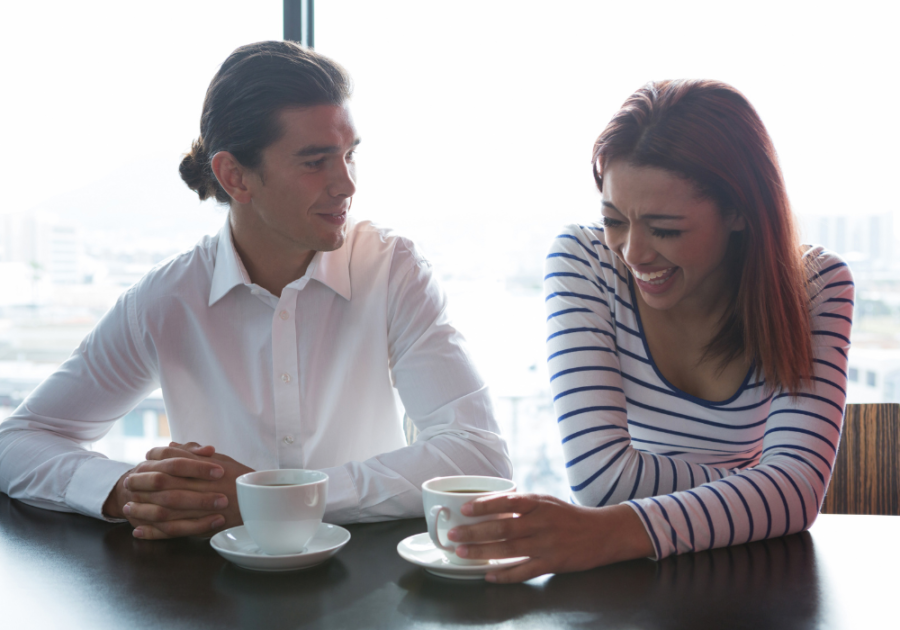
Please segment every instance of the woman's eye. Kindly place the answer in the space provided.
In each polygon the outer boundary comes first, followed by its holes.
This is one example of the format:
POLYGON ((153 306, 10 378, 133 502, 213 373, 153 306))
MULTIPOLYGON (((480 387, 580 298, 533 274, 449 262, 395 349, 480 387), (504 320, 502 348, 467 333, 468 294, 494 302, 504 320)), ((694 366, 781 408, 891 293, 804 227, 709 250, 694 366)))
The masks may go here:
POLYGON ((677 237, 681 235, 683 231, 677 230, 667 230, 655 228, 651 230, 651 234, 655 237, 660 238, 664 238, 677 237))
POLYGON ((608 217, 603 216, 600 221, 603 226, 607 228, 613 228, 621 226, 624 222, 608 217))

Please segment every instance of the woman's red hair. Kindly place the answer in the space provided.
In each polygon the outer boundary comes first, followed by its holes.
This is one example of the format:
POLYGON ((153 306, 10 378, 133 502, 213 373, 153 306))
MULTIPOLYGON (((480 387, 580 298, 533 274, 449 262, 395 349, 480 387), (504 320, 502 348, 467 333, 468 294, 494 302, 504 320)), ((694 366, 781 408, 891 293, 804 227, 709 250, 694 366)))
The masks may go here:
POLYGON ((595 142, 593 160, 595 178, 601 191, 604 168, 613 161, 624 160, 633 165, 661 168, 692 181, 702 195, 716 202, 721 213, 737 212, 745 220, 746 229, 734 233, 728 250, 735 291, 720 329, 706 349, 706 356, 718 358, 723 366, 743 354, 754 363, 757 372, 765 375, 767 389, 796 393, 812 375, 813 358, 806 269, 774 146, 755 109, 739 91, 724 83, 706 80, 653 81, 631 95, 595 142))

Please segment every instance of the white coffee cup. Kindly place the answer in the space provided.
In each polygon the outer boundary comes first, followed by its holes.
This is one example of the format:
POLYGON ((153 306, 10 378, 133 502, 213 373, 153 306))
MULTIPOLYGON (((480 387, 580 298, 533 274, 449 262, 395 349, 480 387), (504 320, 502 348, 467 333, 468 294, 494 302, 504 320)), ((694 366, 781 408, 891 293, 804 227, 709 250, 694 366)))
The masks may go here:
POLYGON ((322 521, 326 506, 328 475, 320 471, 297 469, 284 469, 252 472, 239 476, 236 481, 238 502, 243 522, 250 536, 263 553, 271 555, 300 554, 315 534, 322 521))
POLYGON ((487 564, 488 560, 472 560, 461 558, 454 553, 459 543, 451 542, 447 537, 448 530, 461 525, 470 525, 504 517, 504 515, 488 515, 473 517, 463 516, 459 509, 465 504, 477 498, 494 494, 515 492, 517 486, 513 481, 495 477, 473 476, 451 476, 431 479, 422 485, 424 511, 430 537, 435 546, 444 552, 450 563, 461 565, 474 565, 487 564))

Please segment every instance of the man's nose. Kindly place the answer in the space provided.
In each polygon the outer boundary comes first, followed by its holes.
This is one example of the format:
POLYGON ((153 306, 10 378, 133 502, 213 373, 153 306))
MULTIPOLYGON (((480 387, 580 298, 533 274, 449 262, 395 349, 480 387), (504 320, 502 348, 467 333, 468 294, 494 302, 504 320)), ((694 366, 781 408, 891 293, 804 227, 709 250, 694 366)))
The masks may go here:
POLYGON ((354 164, 344 161, 340 161, 333 170, 329 184, 329 192, 332 196, 339 197, 349 197, 354 195, 356 191, 355 177, 356 177, 354 164))

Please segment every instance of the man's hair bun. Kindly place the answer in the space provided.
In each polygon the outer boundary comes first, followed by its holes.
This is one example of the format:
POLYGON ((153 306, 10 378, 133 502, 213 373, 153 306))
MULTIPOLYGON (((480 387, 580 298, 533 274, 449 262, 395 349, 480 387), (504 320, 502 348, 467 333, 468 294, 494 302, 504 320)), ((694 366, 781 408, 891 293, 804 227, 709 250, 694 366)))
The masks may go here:
POLYGON ((212 170, 210 163, 210 158, 201 137, 192 142, 191 151, 184 156, 179 168, 181 177, 188 187, 197 193, 201 201, 213 197, 221 203, 229 202, 229 197, 219 184, 212 170))

